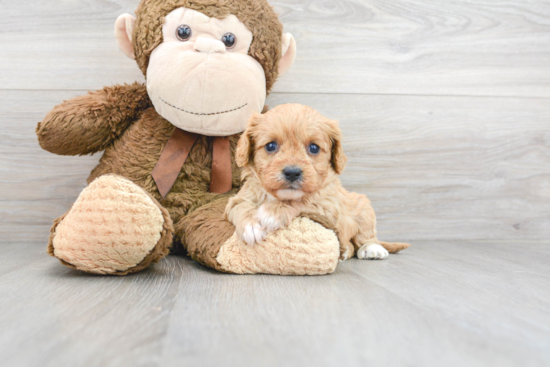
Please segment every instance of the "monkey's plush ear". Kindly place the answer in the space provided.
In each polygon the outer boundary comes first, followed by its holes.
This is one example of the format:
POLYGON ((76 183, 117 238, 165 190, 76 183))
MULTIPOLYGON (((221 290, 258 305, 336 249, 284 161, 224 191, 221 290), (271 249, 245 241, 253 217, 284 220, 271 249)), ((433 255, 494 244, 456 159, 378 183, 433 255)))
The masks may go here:
POLYGON ((342 142, 342 133, 338 125, 338 121, 331 120, 329 123, 330 128, 329 131, 330 138, 332 143, 332 147, 331 151, 332 155, 331 157, 331 161, 333 168, 337 174, 341 174, 345 167, 347 162, 347 158, 343 151, 342 142))
POLYGON ((254 132, 259 123, 264 119, 263 115, 258 113, 254 113, 249 119, 248 124, 246 129, 241 136, 238 142, 235 157, 238 167, 244 167, 250 164, 253 159, 254 149, 254 139, 253 141, 254 132))
POLYGON ((294 62, 296 55, 296 43, 294 37, 289 33, 285 33, 282 37, 282 57, 279 63, 278 73, 280 77, 285 74, 290 68, 294 62))
POLYGON ((132 42, 132 36, 136 20, 136 17, 126 13, 119 16, 116 21, 115 26, 115 37, 117 41, 119 47, 122 52, 128 57, 135 60, 134 48, 132 42))

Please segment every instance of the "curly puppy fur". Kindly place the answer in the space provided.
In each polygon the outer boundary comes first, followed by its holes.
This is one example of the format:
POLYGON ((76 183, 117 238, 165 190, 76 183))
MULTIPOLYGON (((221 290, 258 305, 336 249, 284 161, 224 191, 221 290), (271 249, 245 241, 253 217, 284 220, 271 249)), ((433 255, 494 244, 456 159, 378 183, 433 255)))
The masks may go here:
POLYGON ((293 219, 303 213, 316 213, 326 217, 335 229, 341 245, 341 259, 346 259, 356 254, 361 258, 385 258, 388 253, 383 247, 394 253, 410 245, 407 244, 388 244, 378 241, 376 234, 376 220, 374 211, 367 196, 346 191, 342 186, 338 176, 344 168, 347 160, 342 148, 342 134, 336 121, 328 119, 309 107, 297 104, 279 105, 263 115, 257 114, 251 117, 248 125, 237 146, 237 164, 243 168, 244 185, 238 195, 230 199, 226 211, 226 216, 236 227, 237 235, 250 244, 261 242, 268 233, 288 226, 293 219), (288 179, 288 167, 299 170, 299 178, 288 179), (265 146, 269 145, 278 147, 273 151, 268 151, 265 146), (319 150, 309 150, 312 144, 318 146, 319 150))

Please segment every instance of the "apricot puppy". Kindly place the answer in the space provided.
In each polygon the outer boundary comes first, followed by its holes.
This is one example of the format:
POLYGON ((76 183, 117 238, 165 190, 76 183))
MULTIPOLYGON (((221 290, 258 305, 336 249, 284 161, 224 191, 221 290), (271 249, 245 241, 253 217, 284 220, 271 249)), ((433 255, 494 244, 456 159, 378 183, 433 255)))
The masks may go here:
POLYGON ((239 193, 230 200, 226 208, 226 218, 235 225, 237 234, 249 245, 260 243, 268 233, 287 226, 296 217, 303 213, 315 213, 325 216, 335 229, 341 248, 341 259, 345 260, 356 254, 359 259, 385 259, 389 252, 396 252, 409 246, 409 244, 379 242, 376 236, 376 219, 372 206, 366 196, 346 191, 342 186, 338 176, 344 168, 347 160, 341 145, 342 134, 336 121, 326 118, 312 108, 298 104, 287 104, 278 106, 264 114, 255 114, 249 119, 248 126, 238 142, 236 157, 237 164, 242 168, 244 184, 239 193))

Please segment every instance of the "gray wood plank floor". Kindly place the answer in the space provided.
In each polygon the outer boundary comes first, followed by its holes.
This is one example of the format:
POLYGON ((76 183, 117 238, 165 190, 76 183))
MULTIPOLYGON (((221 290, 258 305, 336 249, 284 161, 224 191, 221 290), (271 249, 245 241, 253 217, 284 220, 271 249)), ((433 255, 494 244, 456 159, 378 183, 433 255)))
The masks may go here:
POLYGON ((144 80, 137 67, 120 53, 113 38, 113 23, 119 14, 134 11, 139 0, 0 0, 0 349, 0 366, 324 366, 550 366, 550 87, 550 0, 431 1, 421 0, 272 0, 287 30, 294 34, 298 47, 297 61, 289 73, 278 81, 267 105, 294 102, 307 104, 340 121, 345 135, 344 148, 350 159, 341 180, 348 189, 368 194, 378 215, 380 239, 412 242, 413 247, 384 261, 350 261, 341 263, 333 275, 318 277, 239 276, 216 273, 188 259, 171 256, 145 272, 123 278, 90 276, 64 267, 44 253, 51 221, 66 211, 75 200, 100 156, 59 157, 40 150, 34 134, 35 125, 57 103, 106 85, 144 80))
POLYGON ((190 366, 358 366, 362 365, 415 366, 545 366, 550 360, 550 314, 548 310, 550 246, 526 243, 514 247, 498 242, 420 242, 408 251, 391 257, 386 261, 362 261, 355 259, 341 264, 333 275, 320 277, 237 276, 216 273, 188 259, 172 256, 145 272, 127 277, 92 276, 59 266, 56 260, 43 256, 43 251, 31 251, 18 245, 8 246, 8 253, 23 251, 30 257, 0 261, 0 354, 3 366, 125 366, 129 365, 190 366))

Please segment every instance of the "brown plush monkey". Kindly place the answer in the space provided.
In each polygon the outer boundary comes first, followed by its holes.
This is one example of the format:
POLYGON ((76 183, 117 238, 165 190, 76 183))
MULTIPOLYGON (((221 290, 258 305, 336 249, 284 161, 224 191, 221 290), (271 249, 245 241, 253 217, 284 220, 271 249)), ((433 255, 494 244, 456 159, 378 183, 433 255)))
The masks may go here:
POLYGON ((268 237, 261 246, 248 247, 235 237, 233 225, 222 218, 228 198, 237 192, 241 184, 239 171, 233 158, 236 143, 251 113, 262 111, 266 97, 277 77, 288 69, 294 61, 295 44, 291 35, 282 33, 282 25, 266 0, 142 0, 136 12, 137 19, 125 13, 116 21, 115 34, 122 52, 135 59, 146 77, 146 85, 139 84, 111 86, 65 102, 55 107, 36 128, 40 144, 47 151, 63 155, 80 155, 106 151, 88 179, 89 184, 69 211, 55 221, 51 231, 48 252, 66 265, 91 273, 123 275, 141 270, 167 255, 170 249, 186 251, 191 257, 212 268, 233 273, 324 274, 335 270, 339 255, 339 246, 334 232, 321 225, 323 218, 298 218, 287 228, 268 237))

